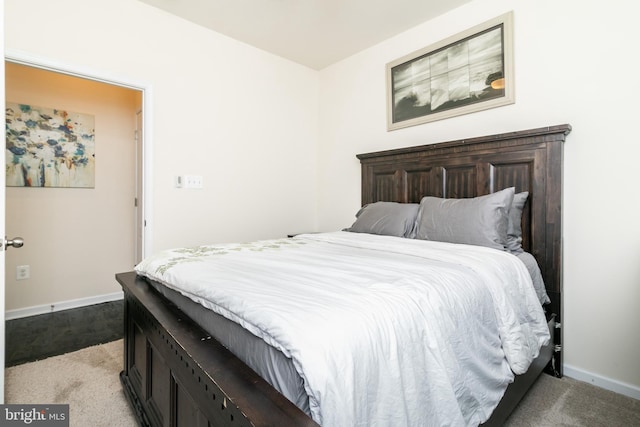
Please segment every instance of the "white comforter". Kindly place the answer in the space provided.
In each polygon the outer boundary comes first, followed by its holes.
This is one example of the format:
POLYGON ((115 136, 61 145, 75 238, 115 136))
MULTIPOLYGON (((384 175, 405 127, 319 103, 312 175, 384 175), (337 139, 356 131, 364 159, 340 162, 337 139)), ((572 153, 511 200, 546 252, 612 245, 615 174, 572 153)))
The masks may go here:
POLYGON ((477 425, 488 418, 515 374, 524 372, 549 338, 546 322, 526 268, 515 256, 488 248, 345 232, 300 235, 296 238, 171 250, 148 258, 136 267, 137 272, 160 282, 241 325, 290 357, 305 383, 313 419, 324 426, 440 426, 477 425))

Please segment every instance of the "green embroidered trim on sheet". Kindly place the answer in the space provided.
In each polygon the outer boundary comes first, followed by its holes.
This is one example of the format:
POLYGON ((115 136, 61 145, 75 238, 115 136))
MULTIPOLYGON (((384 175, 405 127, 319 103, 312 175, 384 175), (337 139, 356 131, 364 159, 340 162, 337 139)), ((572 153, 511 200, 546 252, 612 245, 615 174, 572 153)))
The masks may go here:
POLYGON ((268 240, 247 243, 231 244, 216 246, 202 246, 187 248, 174 249, 167 252, 178 255, 169 258, 156 269, 156 273, 163 274, 168 270, 176 265, 191 262, 199 262, 206 258, 217 255, 225 255, 233 252, 248 251, 261 252, 267 250, 279 249, 287 247, 289 248, 306 244, 306 242, 299 240, 287 238, 288 239, 268 240))

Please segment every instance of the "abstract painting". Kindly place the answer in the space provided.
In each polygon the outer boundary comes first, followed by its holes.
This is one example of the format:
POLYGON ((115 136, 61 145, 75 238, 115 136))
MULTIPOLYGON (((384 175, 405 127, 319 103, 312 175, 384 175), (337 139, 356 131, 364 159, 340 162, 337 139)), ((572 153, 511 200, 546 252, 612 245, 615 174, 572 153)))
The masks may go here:
POLYGON ((387 64, 388 131, 513 103, 512 14, 508 13, 471 29, 387 64))
POLYGON ((93 115, 17 103, 7 102, 6 107, 6 185, 12 187, 66 187, 95 188, 95 119, 93 115))

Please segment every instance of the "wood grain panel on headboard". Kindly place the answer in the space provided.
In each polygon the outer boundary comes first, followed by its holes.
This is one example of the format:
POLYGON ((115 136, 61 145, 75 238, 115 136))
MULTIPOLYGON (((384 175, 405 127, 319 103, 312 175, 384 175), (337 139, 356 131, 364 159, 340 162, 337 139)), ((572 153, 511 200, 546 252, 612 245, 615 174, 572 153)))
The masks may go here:
POLYGON ((501 134, 357 155, 362 164, 362 205, 382 200, 418 204, 424 195, 449 198, 463 198, 480 196, 513 186, 517 192, 526 191, 530 193, 523 215, 523 247, 538 260, 552 304, 549 308, 560 320, 562 281, 561 221, 563 142, 572 128, 569 124, 560 125, 501 134))

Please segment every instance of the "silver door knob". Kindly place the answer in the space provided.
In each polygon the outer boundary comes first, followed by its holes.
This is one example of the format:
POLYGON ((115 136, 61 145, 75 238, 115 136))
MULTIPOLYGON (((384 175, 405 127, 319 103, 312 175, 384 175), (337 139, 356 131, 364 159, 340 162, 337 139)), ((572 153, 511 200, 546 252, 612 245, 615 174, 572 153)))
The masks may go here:
POLYGON ((5 235, 5 248, 9 248, 10 246, 16 248, 21 248, 24 244, 24 239, 20 237, 16 237, 10 240, 7 240, 5 235))

